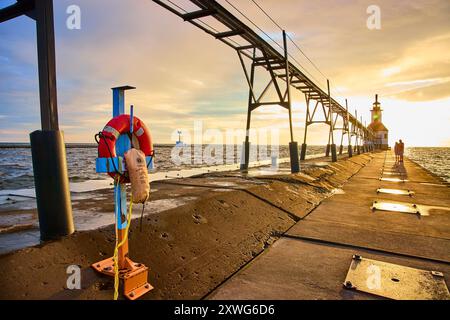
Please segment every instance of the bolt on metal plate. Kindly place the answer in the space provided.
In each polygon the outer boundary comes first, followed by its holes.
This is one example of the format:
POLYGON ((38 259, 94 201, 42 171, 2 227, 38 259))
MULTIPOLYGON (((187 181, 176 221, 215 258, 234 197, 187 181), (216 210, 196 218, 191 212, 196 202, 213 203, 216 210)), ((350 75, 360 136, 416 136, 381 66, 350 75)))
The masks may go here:
POLYGON ((407 190, 397 189, 379 188, 378 190, 377 188, 377 193, 391 194, 396 195, 406 195, 411 197, 412 196, 415 194, 413 191, 407 190))
POLYGON ((421 212, 418 205, 414 204, 398 202, 391 202, 379 200, 375 200, 372 205, 371 208, 374 212, 376 210, 385 211, 389 211, 405 213, 414 214, 418 214, 427 216, 428 214, 424 212, 422 214, 421 212))
POLYGON ((395 300, 450 300, 450 294, 445 281, 444 276, 441 272, 417 269, 400 265, 364 258, 360 256, 354 256, 344 282, 344 288, 351 290, 355 290, 395 300))

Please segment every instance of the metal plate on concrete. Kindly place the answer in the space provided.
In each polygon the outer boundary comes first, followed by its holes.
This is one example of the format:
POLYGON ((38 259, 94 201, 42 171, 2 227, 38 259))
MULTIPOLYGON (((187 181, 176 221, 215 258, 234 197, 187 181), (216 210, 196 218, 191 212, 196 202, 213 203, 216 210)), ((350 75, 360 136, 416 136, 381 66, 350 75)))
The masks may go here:
POLYGON ((397 300, 446 300, 450 299, 450 294, 445 281, 444 276, 441 272, 424 270, 368 259, 354 255, 344 283, 344 288, 356 290, 379 296, 397 300))
POLYGON ((377 188, 377 193, 391 194, 396 195, 400 195, 413 196, 414 194, 414 192, 409 190, 393 189, 383 188, 379 188, 378 190, 377 188))
POLYGON ((444 184, 430 183, 423 182, 419 184, 424 185, 433 186, 442 187, 449 187, 449 185, 448 184, 444 184))
POLYGON ((403 174, 398 172, 394 172, 382 171, 382 175, 391 175, 402 176, 403 174))
POLYGON ((328 167, 330 164, 331 163, 325 162, 315 162, 311 165, 318 167, 328 167))
POLYGON ((416 204, 402 203, 384 201, 380 201, 376 200, 378 201, 374 201, 371 208, 373 211, 377 210, 386 211, 390 211, 406 213, 415 214, 421 214, 417 205, 416 204))
POLYGON ((397 178, 380 178, 381 181, 396 182, 407 182, 408 180, 397 178))

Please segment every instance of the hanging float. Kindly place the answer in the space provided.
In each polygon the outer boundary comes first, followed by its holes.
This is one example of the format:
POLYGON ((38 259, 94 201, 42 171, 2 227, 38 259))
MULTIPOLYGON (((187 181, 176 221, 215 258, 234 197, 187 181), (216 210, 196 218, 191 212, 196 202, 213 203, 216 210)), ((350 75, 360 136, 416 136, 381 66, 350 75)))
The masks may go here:
POLYGON ((145 203, 148 198, 150 189, 148 179, 148 170, 153 168, 154 151, 150 131, 141 120, 133 115, 133 106, 131 106, 129 115, 125 114, 124 99, 125 90, 136 89, 132 87, 124 87, 113 88, 113 114, 114 118, 110 120, 101 132, 96 135, 96 140, 98 144, 98 157, 96 161, 96 172, 109 174, 114 180, 115 223, 116 233, 116 243, 113 257, 92 264, 93 268, 98 272, 114 278, 115 287, 114 299, 118 299, 118 288, 121 281, 123 288, 124 296, 131 300, 137 299, 153 289, 148 282, 148 267, 143 264, 132 261, 129 256, 128 235, 131 219, 133 203, 145 203), (127 211, 127 200, 126 185, 131 182, 132 191, 131 200, 127 211))

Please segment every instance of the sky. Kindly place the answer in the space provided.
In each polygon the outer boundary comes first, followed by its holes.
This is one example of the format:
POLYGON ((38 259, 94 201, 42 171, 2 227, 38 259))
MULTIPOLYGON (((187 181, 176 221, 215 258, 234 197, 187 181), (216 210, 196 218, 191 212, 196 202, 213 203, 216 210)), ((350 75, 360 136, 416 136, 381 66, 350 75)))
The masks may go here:
MULTIPOLYGON (((59 0, 55 2, 55 21, 59 120, 67 142, 94 142, 94 136, 111 118, 111 86, 133 85, 138 89, 127 92, 127 105, 133 104, 137 116, 146 122, 151 131, 154 143, 173 143, 177 140, 176 129, 182 129, 186 140, 192 139, 194 123, 202 120, 203 129, 236 130, 245 128, 248 94, 246 80, 235 51, 149 0, 59 0), (70 30, 66 27, 67 9, 72 4, 81 8, 81 30, 70 30)), ((322 88, 330 78, 332 96, 342 103, 347 97, 350 111, 358 110, 368 125, 374 96, 378 93, 383 111, 383 122, 389 130, 391 144, 401 138, 410 146, 450 146, 450 17, 450 2, 445 0, 410 1, 316 0, 256 0, 293 39, 318 68, 320 72, 290 43, 289 52, 300 63, 299 67, 312 75, 322 88), (367 29, 367 7, 377 4, 381 13, 381 29, 373 30, 367 29)), ((0 24, 0 142, 29 142, 29 133, 40 128, 35 23, 25 16, 0 24)), ((252 128, 278 128, 282 145, 289 141, 288 116, 286 110, 275 105, 255 110, 252 119, 252 128)), ((281 41, 281 31, 249 0, 228 0, 276 41, 281 41)), ((305 122, 305 101, 302 95, 293 90, 293 120, 295 141, 303 142, 305 122)), ((327 144, 328 126, 317 124, 308 128, 308 144, 327 144)), ((217 1, 238 17, 249 23, 224 0, 217 1)), ((260 72, 257 77, 257 86, 263 86, 267 74, 260 72)), ((14 0, 0 0, 0 8, 10 4, 14 0)), ((179 5, 184 5, 186 0, 178 0, 179 5)))

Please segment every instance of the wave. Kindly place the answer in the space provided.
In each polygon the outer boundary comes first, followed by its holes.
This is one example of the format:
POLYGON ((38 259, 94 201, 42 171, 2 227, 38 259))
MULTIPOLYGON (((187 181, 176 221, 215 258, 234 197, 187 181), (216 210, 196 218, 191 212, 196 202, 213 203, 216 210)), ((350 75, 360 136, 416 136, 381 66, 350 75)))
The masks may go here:
POLYGON ((4 226, 0 226, 0 234, 4 234, 17 232, 29 230, 34 229, 38 229, 38 227, 34 224, 20 224, 22 225, 4 226))

